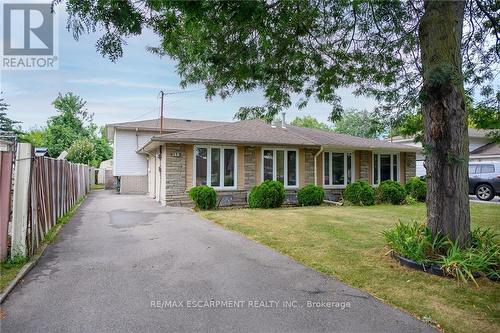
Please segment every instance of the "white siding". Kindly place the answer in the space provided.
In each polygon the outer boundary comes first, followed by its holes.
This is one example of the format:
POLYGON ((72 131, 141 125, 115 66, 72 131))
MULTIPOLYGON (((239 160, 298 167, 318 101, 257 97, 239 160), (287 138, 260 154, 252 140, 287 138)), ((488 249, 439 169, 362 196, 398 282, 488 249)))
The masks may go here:
POLYGON ((137 149, 143 146, 155 133, 142 132, 138 132, 127 130, 120 130, 116 129, 115 131, 113 151, 113 176, 139 176, 148 174, 147 157, 146 155, 136 153, 137 149))

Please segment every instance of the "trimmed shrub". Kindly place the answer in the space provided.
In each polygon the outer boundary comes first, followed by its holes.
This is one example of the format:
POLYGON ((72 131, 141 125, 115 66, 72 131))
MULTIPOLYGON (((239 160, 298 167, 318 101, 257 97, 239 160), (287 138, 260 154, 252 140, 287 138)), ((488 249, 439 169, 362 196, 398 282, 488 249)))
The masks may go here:
POLYGON ((373 188, 365 181, 355 181, 355 182, 348 184, 345 189, 343 193, 343 199, 348 202, 355 205, 363 205, 367 206, 375 204, 375 193, 373 188))
POLYGON ((315 206, 319 205, 323 202, 324 196, 324 191, 322 187, 317 186, 313 184, 309 184, 299 190, 297 194, 297 198, 299 205, 304 206, 315 206))
POLYGON ((381 182, 376 191, 377 201, 381 203, 391 203, 395 205, 403 204, 406 196, 406 192, 403 186, 399 183, 395 181, 391 180, 387 180, 382 182, 381 182))
POLYGON ((217 198, 216 193, 214 189, 206 185, 201 185, 203 186, 198 186, 191 188, 189 192, 189 197, 193 200, 196 209, 204 210, 208 210, 216 208, 217 198))
POLYGON ((283 203, 285 198, 285 190, 283 184, 277 181, 266 180, 261 184, 253 188, 250 193, 249 198, 249 208, 276 208, 280 207, 283 203))
POLYGON ((412 177, 405 185, 406 194, 411 196, 417 200, 425 203, 427 191, 427 186, 426 182, 422 180, 418 177, 412 177))

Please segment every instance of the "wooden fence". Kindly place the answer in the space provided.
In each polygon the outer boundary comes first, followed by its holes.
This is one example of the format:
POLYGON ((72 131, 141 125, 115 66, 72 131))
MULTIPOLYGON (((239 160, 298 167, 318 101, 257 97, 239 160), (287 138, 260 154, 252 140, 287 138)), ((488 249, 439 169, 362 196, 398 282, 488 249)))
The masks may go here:
POLYGON ((0 261, 4 259, 7 255, 8 247, 8 226, 10 218, 11 196, 12 171, 13 159, 14 154, 10 151, 1 151, 0 154, 0 261))
POLYGON ((81 198, 90 191, 90 179, 92 175, 88 166, 45 157, 34 157, 31 146, 27 144, 19 144, 16 155, 16 161, 14 171, 14 187, 12 211, 12 219, 11 256, 29 256, 34 254, 47 233, 57 222, 58 218, 62 216, 81 198))

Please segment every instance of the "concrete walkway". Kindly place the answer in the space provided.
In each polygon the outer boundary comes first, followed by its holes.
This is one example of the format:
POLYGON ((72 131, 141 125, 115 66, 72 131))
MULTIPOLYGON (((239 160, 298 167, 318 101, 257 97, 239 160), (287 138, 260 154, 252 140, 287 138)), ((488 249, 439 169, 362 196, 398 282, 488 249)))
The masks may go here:
POLYGON ((98 191, 92 193, 69 224, 64 227, 55 244, 49 247, 38 264, 16 288, 3 305, 4 317, 0 323, 0 332, 188 332, 192 331, 235 332, 436 332, 432 327, 359 291, 305 267, 267 248, 204 220, 186 209, 161 207, 155 202, 142 196, 125 196, 106 191, 98 191))

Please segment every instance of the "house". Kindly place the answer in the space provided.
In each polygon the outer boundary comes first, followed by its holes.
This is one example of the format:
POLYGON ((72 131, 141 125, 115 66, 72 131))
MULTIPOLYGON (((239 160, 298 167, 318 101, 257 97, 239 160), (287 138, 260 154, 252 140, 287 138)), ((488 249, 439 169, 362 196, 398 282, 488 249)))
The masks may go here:
MULTIPOLYGON (((115 160, 120 158, 120 153, 129 156, 133 153, 141 155, 141 165, 137 165, 137 172, 141 168, 141 182, 146 182, 145 188, 141 187, 149 196, 166 205, 191 205, 187 192, 192 187, 198 185, 209 185, 217 191, 220 205, 245 205, 250 188, 268 179, 277 180, 284 184, 289 200, 293 201, 294 196, 299 189, 307 184, 316 184, 324 187, 327 198, 336 200, 349 182, 361 179, 375 185, 384 180, 391 179, 405 183, 411 177, 415 176, 415 159, 418 148, 406 145, 345 135, 316 129, 295 127, 284 122, 280 125, 271 125, 261 120, 245 120, 236 122, 215 124, 202 123, 195 127, 161 135, 157 133, 148 139, 137 139, 137 150, 135 145, 123 145, 119 148, 121 135, 120 130, 115 125, 115 160), (127 146, 131 151, 124 152, 127 146)), ((121 172, 119 165, 115 163, 116 173, 121 172)))
MULTIPOLYGON (((150 140, 151 137, 160 135, 160 119, 152 119, 150 120, 136 121, 111 124, 106 125, 107 136, 113 145, 113 176, 118 184, 120 193, 141 194, 146 194, 148 190, 148 154, 138 154, 137 150, 150 140)), ((163 120, 163 133, 174 133, 189 130, 195 130, 222 124, 221 122, 165 118, 163 120)))
MULTIPOLYGON (((468 128, 469 142, 469 161, 472 162, 491 161, 500 162, 500 145, 492 142, 486 135, 490 132, 487 130, 468 128)), ((406 137, 396 136, 386 140, 395 143, 404 144, 420 148, 422 148, 422 143, 414 141, 414 137, 406 137)), ((421 152, 416 154, 416 172, 417 176, 422 176, 426 174, 424 163, 425 157, 421 152)))
POLYGON ((0 139, 0 151, 11 151, 13 148, 13 141, 8 140, 0 139))

